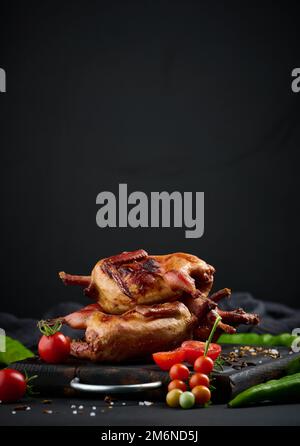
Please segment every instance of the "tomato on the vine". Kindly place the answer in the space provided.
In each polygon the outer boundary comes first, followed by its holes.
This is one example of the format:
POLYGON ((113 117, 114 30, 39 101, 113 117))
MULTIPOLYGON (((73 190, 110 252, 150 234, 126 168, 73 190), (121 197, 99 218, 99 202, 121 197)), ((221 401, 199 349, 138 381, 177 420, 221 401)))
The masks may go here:
POLYGON ((182 390, 178 389, 173 389, 167 393, 166 397, 166 401, 169 406, 170 407, 174 408, 179 406, 179 401, 181 394, 183 394, 182 390))
POLYGON ((44 321, 39 321, 39 327, 43 335, 40 339, 38 346, 38 351, 41 359, 48 363, 56 364, 57 363, 64 362, 68 357, 70 353, 70 347, 71 343, 69 338, 59 331, 61 327, 61 323, 57 322, 55 325, 51 326, 44 321))
POLYGON ((208 387, 201 385, 197 385, 199 386, 195 386, 192 390, 193 395, 194 393, 196 403, 202 405, 203 405, 209 402, 211 398, 211 393, 208 387))
POLYGON ((20 400, 24 396, 26 392, 27 384, 26 379, 23 374, 18 371, 14 369, 7 368, 0 371, 0 401, 5 402, 14 402, 20 400))
POLYGON ((186 384, 183 381, 178 379, 171 380, 168 386, 168 391, 170 391, 174 389, 179 389, 183 391, 184 393, 187 389, 187 388, 186 384))
POLYGON ((187 366, 186 366, 183 364, 179 363, 172 366, 169 372, 169 375, 172 380, 174 380, 176 379, 184 381, 188 379, 190 374, 190 372, 187 366))
POLYGON ((194 370, 197 372, 199 372, 207 375, 212 372, 214 365, 214 363, 212 359, 206 356, 199 356, 201 357, 197 358, 194 364, 194 370))
POLYGON ((211 397, 211 393, 209 387, 210 381, 208 375, 213 371, 214 365, 214 361, 219 355, 222 347, 217 344, 210 344, 218 325, 222 318, 219 314, 215 313, 215 319, 206 343, 192 340, 183 342, 181 346, 181 350, 184 354, 184 360, 193 364, 195 373, 190 377, 190 372, 187 366, 181 363, 174 364, 170 369, 169 375, 172 380, 168 385, 167 404, 171 407, 178 407, 179 404, 183 409, 191 409, 195 403, 204 405, 210 401, 211 397), (190 391, 186 391, 186 382, 189 378, 190 391))
POLYGON ((197 386, 202 385, 208 387, 209 385, 209 378, 206 374, 200 373, 196 373, 192 375, 189 381, 189 384, 191 389, 197 386))

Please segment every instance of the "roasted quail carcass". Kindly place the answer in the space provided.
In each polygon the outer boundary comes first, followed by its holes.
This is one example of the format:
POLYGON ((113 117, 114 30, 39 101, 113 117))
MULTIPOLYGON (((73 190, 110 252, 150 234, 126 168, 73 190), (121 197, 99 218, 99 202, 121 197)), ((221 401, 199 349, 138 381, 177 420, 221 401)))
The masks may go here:
POLYGON ((177 253, 168 255, 154 256, 149 255, 143 249, 132 252, 127 252, 98 261, 90 276, 77 276, 68 274, 64 272, 58 273, 66 285, 79 285, 84 287, 85 294, 93 298, 100 304, 104 311, 110 314, 121 314, 133 308, 137 305, 149 305, 178 300, 184 295, 188 295, 206 300, 213 284, 213 275, 216 270, 198 257, 184 253, 177 253))
POLYGON ((105 361, 116 362, 132 358, 143 357, 160 350, 166 350, 178 346, 184 340, 193 338, 205 341, 218 314, 223 318, 217 327, 216 338, 221 332, 234 333, 238 324, 256 324, 260 321, 258 315, 245 313, 242 309, 223 311, 218 308, 218 303, 222 298, 230 296, 231 291, 227 288, 210 295, 215 269, 199 258, 189 254, 179 253, 157 256, 148 255, 143 249, 103 259, 96 264, 90 276, 80 276, 67 274, 62 271, 59 275, 66 285, 79 285, 84 287, 85 294, 94 299, 96 303, 89 305, 81 310, 64 317, 62 321, 72 327, 86 330, 84 341, 72 341, 71 353, 75 356, 101 362, 105 361))
POLYGON ((154 352, 177 347, 185 340, 192 338, 194 329, 197 325, 197 319, 182 302, 175 302, 146 306, 138 305, 133 309, 121 315, 109 315, 101 311, 101 307, 97 304, 92 304, 81 310, 62 318, 63 322, 74 328, 86 329, 84 341, 71 341, 71 355, 81 358, 89 359, 99 362, 118 362, 128 359, 146 357, 154 352))

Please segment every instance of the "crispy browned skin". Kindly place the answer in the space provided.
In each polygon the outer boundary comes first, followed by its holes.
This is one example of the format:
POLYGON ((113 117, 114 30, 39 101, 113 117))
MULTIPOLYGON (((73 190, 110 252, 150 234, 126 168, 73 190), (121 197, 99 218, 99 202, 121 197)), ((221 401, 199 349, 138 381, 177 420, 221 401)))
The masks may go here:
POLYGON ((151 306, 139 306, 121 315, 109 315, 104 313, 96 306, 89 306, 64 318, 64 321, 74 328, 86 328, 85 341, 72 341, 71 348, 71 354, 76 357, 88 359, 98 362, 119 362, 133 358, 144 357, 158 351, 175 348, 185 340, 190 339, 197 321, 195 316, 191 314, 185 305, 179 302, 174 302, 151 306))
POLYGON ((167 255, 155 256, 148 255, 143 249, 132 252, 127 252, 98 261, 92 271, 91 276, 75 276, 61 272, 60 276, 66 285, 80 285, 85 287, 85 293, 99 302, 105 312, 112 314, 121 314, 138 305, 149 305, 177 300, 187 294, 193 297, 207 298, 212 286, 215 269, 197 257, 186 253, 176 253, 167 255))

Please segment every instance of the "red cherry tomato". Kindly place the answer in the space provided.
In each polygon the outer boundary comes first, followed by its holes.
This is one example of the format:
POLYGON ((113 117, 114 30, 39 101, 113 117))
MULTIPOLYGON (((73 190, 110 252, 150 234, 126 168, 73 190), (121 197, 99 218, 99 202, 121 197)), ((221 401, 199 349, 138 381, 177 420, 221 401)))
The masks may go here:
MULTIPOLYGON (((204 354, 205 346, 205 342, 198 341, 194 340, 190 340, 182 343, 181 348, 184 350, 185 354, 185 361, 193 365, 195 361, 199 356, 203 356, 204 354)), ((214 360, 220 355, 221 351, 221 346, 217 344, 211 343, 208 350, 207 356, 214 360)))
POLYGON ((6 368, 0 371, 0 401, 5 402, 14 402, 20 400, 25 394, 27 386, 26 380, 24 376, 19 372, 13 369, 6 368))
POLYGON ((169 375, 172 380, 174 380, 176 379, 184 381, 188 379, 190 374, 188 367, 183 364, 182 364, 179 363, 172 366, 169 372, 169 375))
POLYGON ((168 386, 168 391, 170 391, 174 389, 179 389, 183 391, 184 393, 187 389, 187 388, 186 384, 183 381, 178 379, 175 379, 171 381, 168 386))
POLYGON ((55 334, 49 336, 43 335, 40 340, 38 345, 38 349, 40 357, 46 362, 55 364, 56 363, 64 362, 68 357, 70 353, 70 339, 60 332, 56 332, 55 334))
POLYGON ((192 390, 193 395, 194 393, 196 403, 202 405, 203 405, 210 401, 211 397, 211 393, 209 389, 205 386, 201 385, 197 385, 199 386, 195 386, 192 390))
POLYGON ((184 353, 181 349, 177 349, 177 350, 166 352, 161 352, 155 353, 152 355, 155 362, 162 370, 168 370, 175 364, 182 362, 184 359, 184 353))
POLYGON ((190 378, 189 383, 191 389, 195 387, 200 385, 204 386, 209 387, 209 377, 206 375, 202 373, 196 373, 190 378))
POLYGON ((214 365, 214 363, 212 359, 206 356, 199 356, 201 357, 197 358, 194 364, 194 369, 197 373, 198 372, 205 374, 208 374, 212 372, 214 365))

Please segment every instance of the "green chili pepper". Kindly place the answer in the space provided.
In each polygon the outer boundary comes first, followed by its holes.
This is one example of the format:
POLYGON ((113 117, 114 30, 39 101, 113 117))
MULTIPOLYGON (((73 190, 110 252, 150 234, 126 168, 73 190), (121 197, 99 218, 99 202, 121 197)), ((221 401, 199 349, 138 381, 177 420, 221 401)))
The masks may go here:
POLYGON ((292 343, 297 337, 288 333, 284 333, 277 335, 266 334, 246 333, 239 333, 235 334, 223 334, 218 338, 218 343, 225 344, 232 344, 251 345, 272 347, 273 346, 283 346, 290 347, 292 343))
POLYGON ((300 401, 300 373, 296 373, 296 374, 285 376, 277 380, 271 380, 265 383, 254 386, 240 393, 228 403, 229 407, 234 408, 252 405, 263 402, 293 402, 300 401))
POLYGON ((291 360, 288 364, 286 370, 286 374, 288 375, 292 375, 297 373, 300 372, 300 356, 297 356, 297 357, 291 360))

